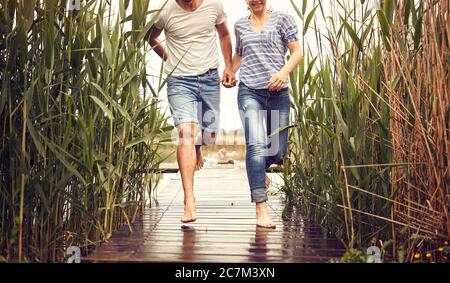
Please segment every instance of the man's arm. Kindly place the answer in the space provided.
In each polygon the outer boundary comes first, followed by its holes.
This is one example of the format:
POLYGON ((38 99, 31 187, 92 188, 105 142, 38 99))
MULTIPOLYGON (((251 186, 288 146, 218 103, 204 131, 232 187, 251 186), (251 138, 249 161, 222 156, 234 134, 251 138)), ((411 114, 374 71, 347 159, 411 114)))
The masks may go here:
POLYGON ((166 51, 162 44, 158 38, 161 35, 162 31, 162 30, 155 27, 152 27, 148 41, 151 46, 158 55, 165 61, 167 60, 168 56, 166 51))
POLYGON ((225 87, 234 87, 236 83, 235 76, 233 71, 232 52, 232 46, 231 37, 228 28, 226 20, 225 22, 216 26, 219 36, 220 43, 222 52, 224 59, 225 64, 225 68, 223 76, 222 81, 225 87))

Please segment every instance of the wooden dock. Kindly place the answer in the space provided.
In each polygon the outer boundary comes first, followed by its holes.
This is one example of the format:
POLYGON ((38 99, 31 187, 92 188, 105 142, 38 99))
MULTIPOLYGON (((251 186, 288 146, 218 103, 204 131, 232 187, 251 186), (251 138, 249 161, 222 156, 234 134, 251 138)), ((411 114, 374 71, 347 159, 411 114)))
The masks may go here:
POLYGON ((343 255, 345 249, 337 239, 324 231, 320 225, 313 224, 299 216, 286 214, 283 221, 282 216, 284 206, 280 194, 270 194, 270 212, 277 225, 275 230, 257 228, 255 224, 255 207, 251 202, 245 169, 224 166, 223 168, 208 168, 196 173, 195 190, 197 205, 197 222, 187 225, 180 222, 183 211, 183 192, 179 175, 174 175, 166 186, 158 190, 157 197, 159 203, 146 211, 141 219, 133 223, 133 233, 126 227, 116 231, 108 242, 103 244, 94 252, 83 259, 84 262, 220 262, 233 263, 278 262, 290 263, 307 262, 324 262, 343 255))

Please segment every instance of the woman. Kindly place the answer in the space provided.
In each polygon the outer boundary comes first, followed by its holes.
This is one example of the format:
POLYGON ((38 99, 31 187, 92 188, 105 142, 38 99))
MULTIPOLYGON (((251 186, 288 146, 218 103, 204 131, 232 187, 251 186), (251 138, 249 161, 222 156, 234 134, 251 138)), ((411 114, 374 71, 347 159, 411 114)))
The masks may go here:
POLYGON ((298 65, 302 58, 298 36, 298 29, 294 19, 287 14, 267 9, 267 0, 246 0, 252 15, 240 19, 235 25, 236 41, 236 53, 233 58, 233 65, 235 74, 240 68, 240 80, 238 96, 238 104, 245 131, 247 150, 246 164, 252 202, 256 203, 256 210, 257 226, 265 228, 275 228, 276 226, 269 215, 267 204, 267 191, 270 181, 266 174, 266 170, 273 164, 282 164, 287 148, 289 117, 291 104, 288 92, 288 76, 298 65), (285 58, 288 49, 292 54, 287 64, 285 58))

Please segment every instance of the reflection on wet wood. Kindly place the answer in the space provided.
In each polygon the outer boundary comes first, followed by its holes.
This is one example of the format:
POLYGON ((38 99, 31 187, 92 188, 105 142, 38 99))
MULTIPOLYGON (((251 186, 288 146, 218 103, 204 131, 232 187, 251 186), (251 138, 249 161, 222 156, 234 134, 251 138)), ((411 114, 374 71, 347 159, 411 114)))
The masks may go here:
POLYGON ((270 194, 270 212, 277 226, 274 231, 255 227, 255 204, 251 204, 245 169, 225 168, 212 168, 196 173, 195 187, 198 221, 187 226, 180 222, 183 211, 183 194, 179 177, 175 175, 167 186, 158 191, 158 204, 146 210, 142 217, 133 224, 133 233, 129 232, 127 227, 123 227, 114 233, 110 241, 101 245, 95 252, 83 259, 86 262, 228 262, 233 263, 256 262, 326 262, 333 258, 342 256, 345 250, 341 243, 333 236, 325 232, 321 226, 310 222, 292 212, 287 213, 282 217, 284 208, 282 199, 275 193, 270 194))

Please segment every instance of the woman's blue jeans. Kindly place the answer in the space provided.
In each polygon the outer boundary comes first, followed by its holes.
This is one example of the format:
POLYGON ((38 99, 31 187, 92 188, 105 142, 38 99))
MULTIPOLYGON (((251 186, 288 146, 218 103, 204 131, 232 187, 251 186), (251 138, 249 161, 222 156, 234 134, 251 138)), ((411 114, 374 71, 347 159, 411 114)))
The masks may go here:
POLYGON ((238 96, 238 103, 241 119, 244 126, 247 150, 246 155, 246 162, 247 174, 251 191, 251 196, 252 202, 258 203, 267 201, 267 190, 265 180, 266 170, 273 164, 282 164, 288 145, 288 130, 291 104, 287 88, 277 92, 270 92, 267 90, 257 90, 249 88, 240 82, 238 96))

